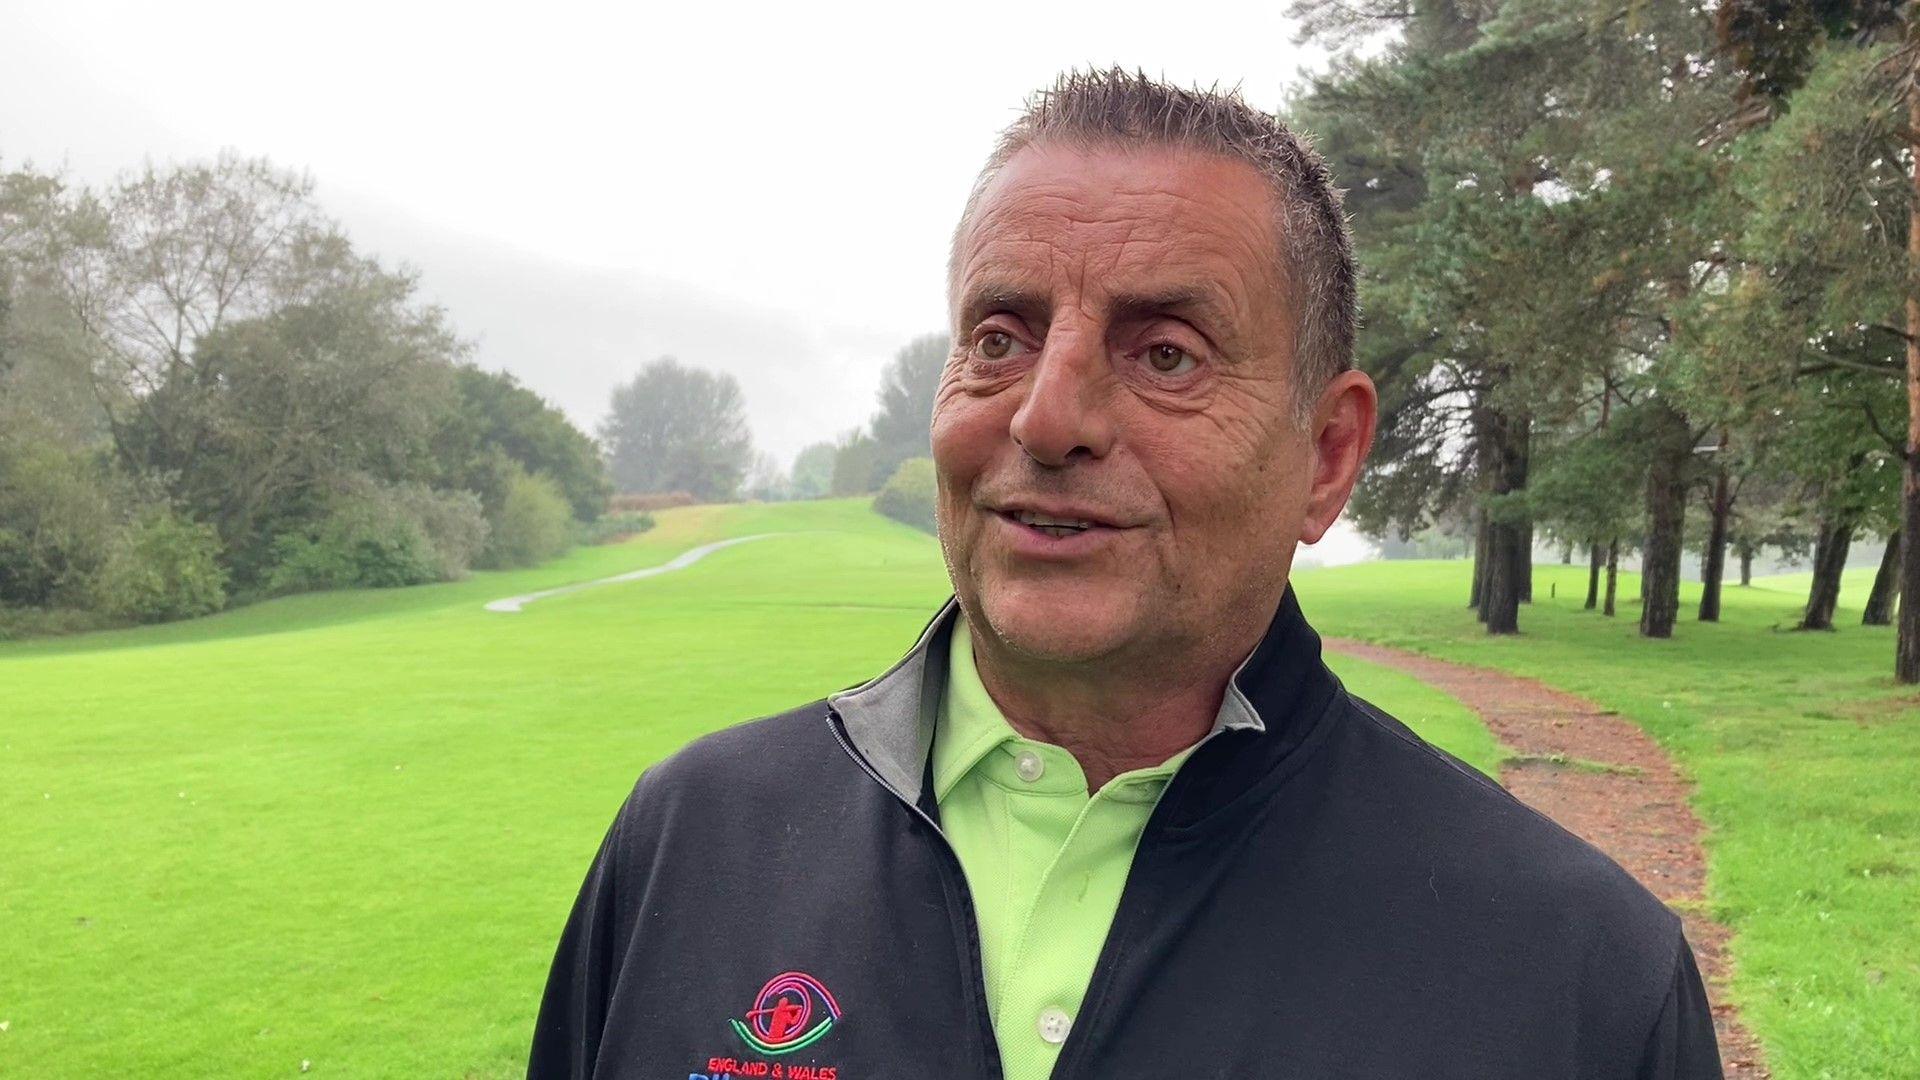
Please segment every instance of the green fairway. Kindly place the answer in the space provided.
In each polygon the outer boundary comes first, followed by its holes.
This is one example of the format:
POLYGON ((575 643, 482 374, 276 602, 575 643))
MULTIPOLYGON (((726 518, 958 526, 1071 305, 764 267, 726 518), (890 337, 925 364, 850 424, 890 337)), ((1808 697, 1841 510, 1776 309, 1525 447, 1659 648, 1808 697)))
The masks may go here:
MULTIPOLYGON (((639 769, 703 731, 811 699, 868 677, 901 653, 948 591, 935 542, 850 501, 669 510, 656 530, 622 546, 585 549, 537 570, 482 574, 454 585, 295 597, 172 626, 0 645, 0 819, 10 827, 0 870, 0 1076, 294 1075, 387 1076, 510 1076, 520 1072, 540 986, 559 927, 595 845, 639 769), (755 533, 786 534, 719 551, 681 572, 539 600, 515 615, 484 611, 486 601, 659 564, 703 542, 755 533)), ((1303 608, 1320 629, 1519 672, 1591 697, 1647 726, 1699 783, 1717 912, 1736 928, 1737 994, 1782 1078, 1920 1075, 1920 699, 1887 678, 1891 631, 1856 627, 1865 574, 1850 576, 1838 633, 1787 632, 1802 596, 1791 581, 1729 589, 1725 624, 1682 623, 1675 641, 1638 640, 1630 602, 1615 621, 1580 611, 1584 568, 1540 566, 1521 638, 1485 639, 1465 606, 1465 563, 1389 563, 1306 572, 1297 577, 1303 608)), ((1334 656, 1343 681, 1478 768, 1494 770, 1501 750, 1460 703, 1394 671, 1334 656)))
POLYGON ((1622 575, 1620 616, 1611 620, 1583 610, 1586 570, 1579 566, 1535 566, 1534 603, 1522 607, 1519 637, 1487 638, 1465 605, 1470 570, 1467 563, 1399 562, 1311 571, 1297 578, 1306 614, 1323 632, 1361 638, 1532 676, 1615 708, 1653 733, 1699 786, 1694 803, 1709 828, 1710 889, 1717 914, 1735 929, 1736 997, 1768 1050, 1775 1078, 1920 1077, 1920 734, 1920 695, 1891 681, 1893 631, 1857 625, 1872 569, 1849 571, 1834 633, 1791 631, 1805 600, 1805 575, 1788 575, 1726 590, 1724 623, 1702 624, 1690 619, 1700 587, 1688 584, 1675 638, 1661 642, 1637 637, 1637 577, 1622 575))
MULTIPOLYGON (((182 624, 0 646, 0 820, 7 825, 0 894, 0 1076, 241 1076, 310 1075, 497 1078, 520 1074, 545 968, 581 874, 639 769, 703 731, 819 697, 876 673, 905 649, 948 591, 936 543, 851 501, 691 508, 661 513, 659 528, 624 546, 585 549, 537 570, 480 574, 454 585, 293 597, 182 624), (715 538, 770 532, 790 534, 726 549, 678 573, 536 601, 517 615, 482 610, 490 600, 654 565, 715 538)), ((1393 672, 1342 660, 1335 665, 1352 686, 1485 770, 1498 750, 1459 703, 1393 672)))

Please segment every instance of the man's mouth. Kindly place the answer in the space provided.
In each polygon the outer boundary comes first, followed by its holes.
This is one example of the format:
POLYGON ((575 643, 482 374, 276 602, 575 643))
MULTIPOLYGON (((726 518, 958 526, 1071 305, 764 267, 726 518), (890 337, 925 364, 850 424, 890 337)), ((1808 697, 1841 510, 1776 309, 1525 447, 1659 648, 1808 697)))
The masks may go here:
POLYGON ((1086 520, 1051 516, 1027 510, 1017 510, 1005 513, 1009 518, 1034 530, 1053 537, 1063 537, 1076 535, 1096 526, 1097 523, 1086 520))

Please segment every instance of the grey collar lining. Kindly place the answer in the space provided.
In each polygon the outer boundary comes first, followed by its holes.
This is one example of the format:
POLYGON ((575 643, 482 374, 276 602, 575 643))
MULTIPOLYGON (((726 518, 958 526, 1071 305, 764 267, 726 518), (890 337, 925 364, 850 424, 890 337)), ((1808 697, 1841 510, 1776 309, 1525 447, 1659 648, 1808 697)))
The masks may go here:
MULTIPOLYGON (((908 803, 918 803, 946 682, 950 634, 960 612, 956 597, 949 597, 906 655, 885 672, 857 687, 829 696, 828 703, 840 717, 848 738, 884 783, 908 803)), ((1265 732, 1265 723, 1240 687, 1240 678, 1255 653, 1251 653, 1235 668, 1209 737, 1222 731, 1240 729, 1265 732)))

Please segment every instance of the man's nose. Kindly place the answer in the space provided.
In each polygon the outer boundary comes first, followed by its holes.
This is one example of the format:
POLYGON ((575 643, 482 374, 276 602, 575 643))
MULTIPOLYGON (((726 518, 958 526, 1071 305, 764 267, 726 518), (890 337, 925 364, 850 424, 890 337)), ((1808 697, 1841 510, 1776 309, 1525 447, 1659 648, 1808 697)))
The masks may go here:
POLYGON ((1060 467, 1080 458, 1103 458, 1111 448, 1114 432, 1108 405, 1114 384, 1103 336, 1096 331, 1071 330, 1057 327, 1049 334, 1027 382, 1024 399, 1011 420, 1011 435, 1027 454, 1043 465, 1060 467))

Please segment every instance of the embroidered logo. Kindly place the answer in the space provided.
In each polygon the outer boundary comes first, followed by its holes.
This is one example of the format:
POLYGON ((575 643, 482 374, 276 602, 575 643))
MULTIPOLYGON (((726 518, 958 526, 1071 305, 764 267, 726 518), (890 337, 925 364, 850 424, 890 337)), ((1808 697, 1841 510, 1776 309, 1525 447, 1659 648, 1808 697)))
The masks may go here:
POLYGON ((826 1035, 841 1017, 841 1010, 835 998, 820 981, 802 972, 790 971, 776 976, 765 984, 745 1018, 729 1020, 733 1029, 748 1046, 762 1054, 777 1055, 793 1052, 813 1044, 826 1035))

